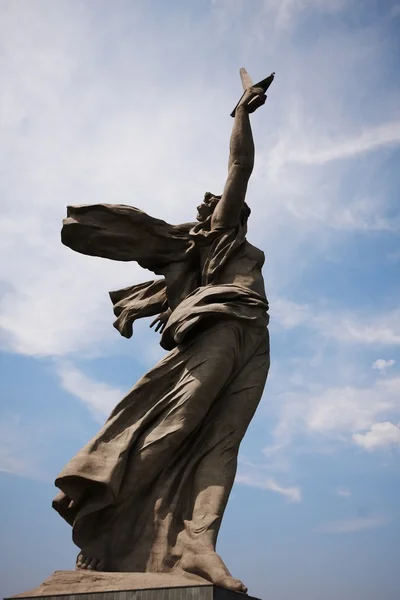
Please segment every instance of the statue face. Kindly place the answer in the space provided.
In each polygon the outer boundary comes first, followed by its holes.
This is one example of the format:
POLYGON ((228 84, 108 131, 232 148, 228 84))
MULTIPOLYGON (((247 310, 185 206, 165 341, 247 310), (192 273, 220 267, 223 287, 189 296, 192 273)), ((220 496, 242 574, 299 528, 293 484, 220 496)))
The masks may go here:
POLYGON ((207 191, 204 196, 203 202, 197 207, 197 214, 196 218, 199 222, 203 221, 213 213, 214 209, 220 198, 214 195, 207 191))

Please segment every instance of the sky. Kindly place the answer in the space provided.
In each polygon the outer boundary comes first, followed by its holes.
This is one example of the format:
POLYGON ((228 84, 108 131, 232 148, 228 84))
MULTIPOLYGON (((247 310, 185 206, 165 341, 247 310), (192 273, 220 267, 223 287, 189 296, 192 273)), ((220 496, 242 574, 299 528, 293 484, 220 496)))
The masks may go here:
POLYGON ((76 553, 69 528, 51 508, 55 478, 65 464, 97 431, 114 405, 163 354, 148 319, 136 324, 133 339, 123 339, 114 328, 108 292, 151 278, 134 263, 121 263, 80 255, 61 245, 60 228, 68 204, 126 203, 173 223, 192 221, 205 190, 220 194, 226 178, 231 112, 241 94, 239 68, 245 65, 255 82, 276 71, 266 104, 252 116, 257 160, 246 198, 252 209, 247 238, 266 253, 264 274, 270 307, 271 370, 260 406, 241 447, 237 476, 217 546, 232 573, 246 582, 250 594, 266 600, 399 600, 398 553, 400 526, 400 304, 400 213, 398 200, 400 147, 399 2, 382 0, 97 0, 0 0, 1 139, 0 144, 0 358, 1 392, 0 415, 0 597, 20 593, 39 584, 55 570, 73 569, 76 553))

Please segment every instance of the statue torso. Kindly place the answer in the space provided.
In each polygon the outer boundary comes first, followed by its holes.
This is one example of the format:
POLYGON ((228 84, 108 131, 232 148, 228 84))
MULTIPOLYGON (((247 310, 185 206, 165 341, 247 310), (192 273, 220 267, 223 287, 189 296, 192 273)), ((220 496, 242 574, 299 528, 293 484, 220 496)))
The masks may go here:
MULTIPOLYGON (((226 284, 234 284, 242 286, 252 290, 265 298, 266 296, 263 278, 261 270, 265 260, 265 256, 263 252, 245 240, 243 244, 235 251, 220 271, 216 275, 213 284, 217 285, 226 284)), ((201 264, 205 261, 206 249, 200 248, 200 258, 201 264)))

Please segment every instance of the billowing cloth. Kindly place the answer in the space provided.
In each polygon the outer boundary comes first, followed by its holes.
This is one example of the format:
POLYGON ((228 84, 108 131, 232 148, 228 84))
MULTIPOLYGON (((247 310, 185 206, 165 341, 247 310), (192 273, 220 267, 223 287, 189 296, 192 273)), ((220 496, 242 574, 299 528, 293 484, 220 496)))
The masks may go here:
MULTIPOLYGON (((99 205, 68 207, 67 218, 63 221, 62 242, 74 250, 85 254, 117 260, 134 260, 143 267, 165 276, 164 278, 139 284, 110 293, 116 320, 113 325, 124 337, 131 338, 133 331, 133 324, 136 319, 156 315, 168 307, 179 308, 178 312, 173 314, 171 324, 178 320, 182 323, 188 319, 187 310, 188 302, 196 304, 197 298, 180 304, 194 292, 200 293, 202 308, 196 307, 196 315, 185 326, 185 331, 198 322, 202 314, 229 314, 235 305, 235 315, 243 303, 245 307, 250 297, 248 290, 239 289, 239 296, 232 289, 219 290, 217 299, 215 289, 209 298, 206 286, 210 285, 236 251, 245 241, 246 228, 240 225, 236 228, 227 230, 210 230, 211 218, 196 224, 171 225, 160 219, 156 219, 133 207, 122 205, 99 205), (196 246, 206 250, 206 257, 201 267, 199 264, 196 246), (230 308, 223 308, 226 298, 230 308), (196 292, 200 285, 202 292, 196 292)), ((177 342, 169 327, 167 332, 161 339, 161 346, 171 350, 177 342)), ((261 299, 261 306, 267 311, 266 299, 261 299)))
POLYGON ((164 279, 158 279, 131 286, 127 288, 109 293, 113 306, 114 313, 117 318, 113 325, 125 338, 131 338, 133 331, 133 324, 136 319, 156 315, 167 309, 167 305, 166 285, 164 279))
POLYGON ((69 208, 62 232, 62 242, 78 252, 118 260, 134 260, 163 278, 110 293, 117 319, 114 325, 124 337, 131 337, 134 319, 155 314, 169 306, 172 311, 161 338, 161 345, 170 351, 155 367, 146 373, 116 407, 101 430, 63 469, 55 483, 62 490, 53 503, 54 508, 73 526, 73 539, 86 555, 103 559, 106 570, 129 571, 186 572, 194 555, 213 557, 220 524, 235 476, 239 445, 260 400, 269 368, 268 305, 265 297, 253 290, 263 288, 251 282, 262 279, 259 262, 248 254, 245 236, 246 228, 240 224, 234 229, 211 230, 210 219, 202 223, 173 226, 126 206, 95 205, 69 208), (245 274, 230 284, 223 276, 231 271, 245 274))
POLYGON ((56 484, 65 494, 64 501, 54 506, 67 521, 73 523, 73 540, 87 555, 104 558, 108 570, 178 572, 192 541, 213 551, 224 510, 235 477, 237 456, 240 443, 261 397, 269 366, 268 332, 264 326, 249 325, 246 321, 227 319, 205 328, 169 353, 152 369, 143 376, 115 409, 99 433, 70 461, 57 478, 56 484))
POLYGON ((242 321, 262 323, 262 317, 264 316, 266 325, 268 322, 265 315, 268 305, 265 299, 249 289, 232 284, 199 287, 182 301, 169 318, 161 338, 161 345, 164 349, 169 350, 182 343, 187 335, 203 318, 224 319, 237 319, 242 321))
POLYGON ((201 273, 201 285, 211 283, 216 272, 222 269, 233 253, 245 240, 246 227, 240 225, 235 229, 223 230, 211 229, 211 216, 203 223, 189 223, 178 225, 172 225, 150 216, 136 208, 124 205, 115 205, 100 204, 92 205, 68 206, 67 217, 63 222, 61 235, 62 243, 74 250, 83 254, 123 261, 136 261, 141 266, 157 273, 162 272, 163 268, 177 262, 184 262, 195 249, 195 244, 200 244, 209 248, 209 254, 201 273))
POLYGON ((121 261, 136 261, 144 268, 157 271, 160 266, 185 259, 185 254, 193 247, 194 242, 189 239, 188 232, 192 224, 176 226, 170 225, 164 221, 150 216, 136 208, 124 205, 116 205, 99 204, 93 205, 68 206, 67 211, 67 217, 63 222, 63 226, 61 234, 62 243, 76 251, 86 255, 95 256, 121 261))
MULTIPOLYGON (((268 304, 265 299, 247 288, 231 284, 200 287, 186 297, 172 313, 168 321, 160 342, 161 346, 167 350, 171 350, 178 344, 182 343, 186 334, 199 324, 203 317, 226 318, 235 318, 247 321, 257 321, 268 309, 268 304), (258 312, 254 311, 255 306, 259 308, 258 312)), ((133 324, 136 319, 157 314, 166 309, 167 305, 165 280, 161 279, 143 283, 114 292, 109 293, 114 306, 114 314, 118 317, 113 325, 125 338, 131 338, 133 331, 133 324)))

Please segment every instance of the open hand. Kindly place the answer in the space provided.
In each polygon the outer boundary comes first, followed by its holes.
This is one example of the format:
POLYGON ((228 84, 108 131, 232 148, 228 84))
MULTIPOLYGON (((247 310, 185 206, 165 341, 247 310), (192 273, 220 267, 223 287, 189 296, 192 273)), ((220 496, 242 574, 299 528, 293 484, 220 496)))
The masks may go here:
POLYGON ((160 313, 157 318, 151 322, 150 327, 152 327, 156 324, 155 331, 158 332, 163 333, 170 315, 172 313, 171 309, 167 309, 167 311, 160 313))

